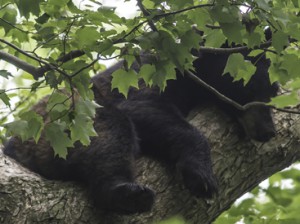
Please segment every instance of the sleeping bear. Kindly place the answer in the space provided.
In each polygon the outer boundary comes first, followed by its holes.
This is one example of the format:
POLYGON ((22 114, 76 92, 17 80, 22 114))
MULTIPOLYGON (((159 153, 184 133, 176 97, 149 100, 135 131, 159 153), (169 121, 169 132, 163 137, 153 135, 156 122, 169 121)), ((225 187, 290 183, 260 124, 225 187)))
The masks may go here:
MULTIPOLYGON (((197 105, 206 101, 214 102, 240 122, 249 137, 259 141, 267 141, 276 134, 270 109, 263 106, 257 106, 245 111, 240 111, 221 101, 208 91, 177 71, 177 80, 170 80, 163 94, 156 87, 148 88, 142 81, 139 89, 130 89, 127 99, 116 90, 111 91, 111 74, 124 63, 120 62, 92 78, 95 100, 104 107, 98 108, 94 123, 98 136, 92 137, 90 146, 85 147, 78 143, 74 148, 69 148, 66 160, 54 156, 53 151, 43 136, 36 145, 32 139, 22 143, 18 137, 13 137, 4 148, 4 153, 15 159, 25 166, 49 179, 72 180, 83 182, 88 186, 90 194, 99 208, 125 214, 149 211, 154 203, 155 195, 153 190, 134 181, 134 159, 136 154, 141 152, 154 158, 163 161, 179 173, 186 188, 195 196, 206 198, 210 198, 217 192, 217 184, 212 169, 209 144, 205 136, 185 120, 185 117, 191 109, 197 105)), ((222 75, 227 60, 229 55, 220 55, 209 53, 201 53, 194 62, 195 74, 226 96, 243 105, 249 102, 255 101, 268 102, 272 96, 276 96, 277 86, 271 84, 268 74, 269 61, 263 56, 246 59, 253 62, 257 68, 249 83, 244 86, 242 81, 234 82, 229 74, 222 75)), ((45 106, 47 99, 43 99, 34 109, 40 111, 45 106)), ((147 56, 141 56, 146 64, 148 60, 147 56)), ((139 65, 135 63, 133 67, 139 70, 139 65)))

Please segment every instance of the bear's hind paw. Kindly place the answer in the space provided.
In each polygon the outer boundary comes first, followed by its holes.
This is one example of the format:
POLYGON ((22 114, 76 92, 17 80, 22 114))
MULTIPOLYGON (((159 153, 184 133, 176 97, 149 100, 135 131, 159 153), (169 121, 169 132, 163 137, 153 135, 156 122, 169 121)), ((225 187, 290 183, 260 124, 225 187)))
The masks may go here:
POLYGON ((189 164, 190 165, 181 166, 180 169, 184 185, 191 193, 197 197, 199 197, 209 199, 213 197, 213 195, 217 193, 217 184, 214 176, 213 173, 207 170, 203 169, 203 170, 198 167, 194 167, 189 164))
POLYGON ((107 208, 110 210, 115 211, 122 214, 127 214, 140 213, 150 211, 154 203, 155 195, 154 191, 147 187, 139 185, 135 183, 121 183, 111 188, 109 194, 111 195, 108 204, 107 208))

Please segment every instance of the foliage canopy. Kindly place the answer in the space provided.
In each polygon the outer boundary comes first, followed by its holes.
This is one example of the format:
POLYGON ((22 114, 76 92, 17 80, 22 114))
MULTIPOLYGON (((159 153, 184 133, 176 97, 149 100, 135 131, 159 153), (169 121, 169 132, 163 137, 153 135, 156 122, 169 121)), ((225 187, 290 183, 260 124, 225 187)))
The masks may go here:
POLYGON ((300 62, 297 43, 300 36, 298 31, 300 22, 298 1, 271 1, 267 0, 247 1, 226 1, 222 0, 208 1, 177 1, 145 0, 137 2, 140 10, 133 18, 121 17, 115 13, 115 8, 102 5, 100 0, 84 1, 79 4, 70 0, 32 0, 28 1, 14 0, 1 0, 0 5, 0 31, 4 38, 0 39, 1 47, 0 58, 22 70, 19 77, 5 69, 0 71, 0 76, 4 79, 13 79, 18 89, 8 89, 3 86, 0 91, 0 99, 18 119, 7 124, 5 113, 0 124, 5 127, 2 132, 20 135, 24 140, 32 136, 37 142, 43 129, 59 156, 64 156, 68 147, 78 140, 85 144, 89 144, 88 135, 94 135, 92 119, 96 105, 91 102, 93 95, 91 89, 90 76, 104 68, 99 61, 113 58, 124 59, 124 68, 113 73, 112 87, 117 89, 126 96, 130 87, 137 87, 137 80, 142 77, 149 86, 156 85, 163 90, 166 86, 166 80, 175 78, 175 68, 184 71, 192 69, 192 62, 194 58, 191 53, 191 49, 197 49, 222 53, 222 46, 227 40, 233 53, 230 57, 224 72, 230 72, 236 80, 241 79, 246 83, 254 72, 256 67, 246 61, 238 48, 244 46, 253 49, 251 56, 264 52, 271 60, 270 75, 273 82, 278 81, 288 90, 287 94, 275 98, 271 103, 279 108, 298 104, 298 97, 296 93, 300 87, 298 75, 300 62), (51 121, 45 124, 42 118, 35 113, 27 114, 28 108, 41 96, 49 92, 49 88, 52 93, 47 108, 51 121), (143 65, 139 73, 129 68, 132 63, 138 60, 142 50, 155 56, 152 64, 143 65), (71 131, 70 137, 61 134, 58 142, 52 129, 62 132, 67 128, 71 131), (266 28, 270 28, 273 34, 272 39, 266 40, 264 33, 266 28), (14 96, 20 97, 20 103, 13 105, 14 96), (65 88, 68 93, 64 94, 57 90, 65 88), (194 31, 202 31, 202 36, 194 31), (82 130, 87 130, 85 135, 82 130), (81 99, 77 104, 77 98, 81 99), (89 108, 84 108, 83 104, 89 108))

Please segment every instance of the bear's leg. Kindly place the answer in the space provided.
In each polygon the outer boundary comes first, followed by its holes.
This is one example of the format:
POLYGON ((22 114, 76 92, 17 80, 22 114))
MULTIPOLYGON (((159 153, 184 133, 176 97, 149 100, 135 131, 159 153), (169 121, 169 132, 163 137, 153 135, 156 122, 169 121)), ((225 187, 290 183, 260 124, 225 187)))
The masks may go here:
POLYGON ((43 134, 37 145, 33 140, 22 142, 20 138, 13 137, 4 148, 4 153, 18 161, 23 165, 49 179, 70 180, 80 181, 89 185, 89 194, 94 201, 96 206, 108 210, 123 213, 145 212, 150 210, 154 202, 154 192, 150 189, 134 182, 134 175, 133 171, 134 155, 139 148, 135 131, 132 122, 120 111, 112 107, 97 109, 94 126, 98 136, 91 138, 91 143, 87 148, 77 142, 74 148, 68 150, 68 154, 66 160, 55 156, 53 150, 43 134))
POLYGON ((134 182, 134 156, 139 147, 134 127, 130 119, 126 117, 123 113, 115 108, 99 108, 95 121, 95 129, 98 134, 98 136, 91 139, 91 144, 86 148, 75 148, 69 155, 68 160, 75 176, 74 179, 78 179, 88 183, 91 197, 93 198, 96 206, 108 210, 126 214, 140 212, 145 212, 150 210, 154 202, 154 192, 149 188, 140 185, 134 182))
POLYGON ((127 112, 131 117, 137 129, 137 131, 141 140, 141 150, 145 153, 153 156, 159 159, 164 159, 177 168, 182 177, 184 184, 194 195, 209 198, 215 193, 217 188, 215 178, 213 174, 210 150, 207 140, 198 130, 187 122, 176 107, 165 100, 154 100, 136 101, 134 100, 125 102, 119 105, 121 109, 127 112))

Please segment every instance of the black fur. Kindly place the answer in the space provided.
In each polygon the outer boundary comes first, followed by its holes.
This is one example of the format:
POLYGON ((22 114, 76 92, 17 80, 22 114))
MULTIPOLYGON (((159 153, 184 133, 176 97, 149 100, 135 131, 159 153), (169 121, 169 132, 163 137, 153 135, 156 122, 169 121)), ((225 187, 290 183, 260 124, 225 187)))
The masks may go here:
MULTIPOLYGON (((269 77, 268 70, 271 62, 263 55, 259 55, 255 57, 249 57, 245 56, 245 59, 250 61, 256 66, 257 70, 248 83, 244 85, 242 80, 238 81, 233 81, 233 78, 228 74, 222 75, 229 55, 227 54, 223 54, 201 53, 200 57, 194 61, 194 67, 197 76, 224 95, 242 105, 255 101, 262 102, 269 102, 271 97, 277 96, 278 87, 277 83, 271 84, 269 77)), ((192 80, 178 73, 177 81, 173 80, 169 81, 165 95, 168 99, 176 104, 184 114, 186 114, 199 103, 207 102, 210 101, 215 103, 241 124, 247 136, 258 141, 264 142, 275 136, 276 133, 272 118, 272 114, 269 107, 261 106, 252 107, 245 111, 240 111, 227 103, 225 103, 210 92, 203 88, 202 88, 192 80)))
MULTIPOLYGON (((95 129, 99 136, 91 138, 91 143, 89 147, 85 147, 78 143, 73 148, 68 150, 68 154, 66 160, 54 156, 53 150, 42 135, 37 145, 31 140, 22 143, 20 139, 16 137, 12 138, 4 148, 4 153, 15 159, 28 168, 40 174, 49 179, 70 180, 81 181, 89 186, 91 198, 93 198, 96 206, 108 210, 124 213, 144 212, 150 210, 154 202, 154 192, 150 189, 134 182, 134 156, 139 150, 139 146, 135 129, 130 119, 116 108, 111 106, 97 109, 95 121, 95 129)), ((43 101, 35 107, 43 107, 43 101)))
MULTIPOLYGON (((5 148, 4 152, 34 171, 52 179, 77 180, 88 184, 92 196, 95 200, 96 205, 102 208, 123 213, 143 212, 150 210, 154 202, 154 194, 152 190, 134 182, 133 173, 134 156, 139 149, 145 154, 166 162, 178 171, 181 176, 186 187, 193 195, 209 198, 217 191, 217 184, 213 174, 210 153, 210 148, 206 138, 184 119, 185 115, 198 104, 207 101, 212 101, 218 104, 232 116, 240 121, 248 135, 256 140, 265 141, 269 140, 275 133, 270 110, 266 107, 258 107, 242 112, 222 102, 188 78, 177 72, 177 81, 169 81, 165 92, 160 94, 158 88, 148 88, 141 81, 141 90, 131 89, 127 100, 115 90, 111 91, 111 73, 121 67, 121 62, 93 78, 95 98, 98 103, 105 106, 97 110, 97 115, 95 119, 95 128, 99 137, 93 137, 90 147, 86 148, 78 144, 74 149, 70 149, 66 161, 53 156, 53 151, 42 136, 37 146, 31 140, 23 143, 17 138, 13 138, 5 148)), ((267 70, 269 63, 264 57, 254 58, 249 58, 257 67, 257 72, 246 86, 239 82, 234 82, 229 75, 221 76, 229 55, 201 54, 194 64, 197 75, 225 95, 243 105, 254 100, 268 102, 271 96, 276 95, 277 89, 275 85, 271 85, 267 70)), ((138 70, 138 65, 134 63, 134 68, 138 70)))

